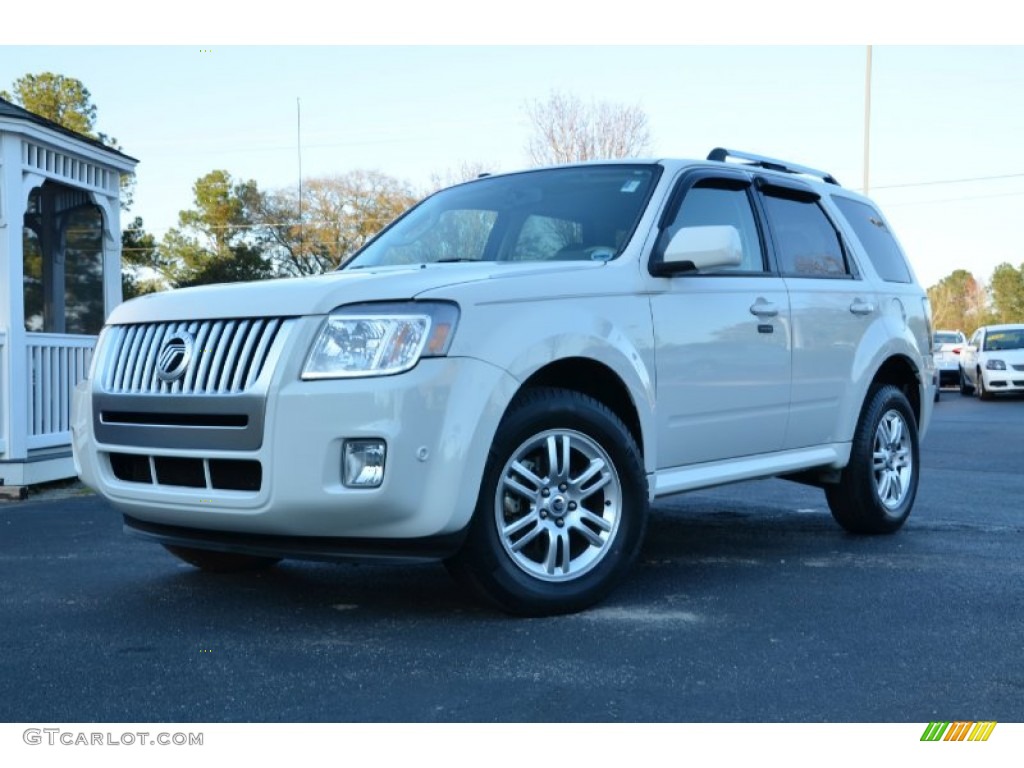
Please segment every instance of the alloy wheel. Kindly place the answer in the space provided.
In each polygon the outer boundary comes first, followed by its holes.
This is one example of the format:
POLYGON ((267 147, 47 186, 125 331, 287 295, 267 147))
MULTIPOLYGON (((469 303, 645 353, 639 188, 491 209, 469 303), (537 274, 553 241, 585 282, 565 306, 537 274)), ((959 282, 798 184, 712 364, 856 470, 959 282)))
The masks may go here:
POLYGON ((516 566, 530 575, 545 581, 556 582, 576 579, 594 568, 607 554, 618 531, 622 508, 622 485, 612 460, 602 446, 585 434, 571 430, 548 430, 531 437, 519 446, 502 470, 494 501, 495 520, 502 546, 516 566))

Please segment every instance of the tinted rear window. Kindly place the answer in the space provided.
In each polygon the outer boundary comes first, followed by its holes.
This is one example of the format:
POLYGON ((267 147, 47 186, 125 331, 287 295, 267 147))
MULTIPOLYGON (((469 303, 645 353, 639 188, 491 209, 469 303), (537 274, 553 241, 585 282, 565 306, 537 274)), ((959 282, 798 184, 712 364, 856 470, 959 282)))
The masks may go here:
POLYGON ((844 197, 832 196, 833 201, 856 235, 878 274, 882 279, 889 282, 910 283, 912 279, 901 250, 880 214, 870 205, 844 197))
POLYGON ((775 234, 779 267, 783 275, 810 278, 849 277, 850 274, 838 235, 817 202, 781 196, 772 191, 764 197, 765 206, 775 234))

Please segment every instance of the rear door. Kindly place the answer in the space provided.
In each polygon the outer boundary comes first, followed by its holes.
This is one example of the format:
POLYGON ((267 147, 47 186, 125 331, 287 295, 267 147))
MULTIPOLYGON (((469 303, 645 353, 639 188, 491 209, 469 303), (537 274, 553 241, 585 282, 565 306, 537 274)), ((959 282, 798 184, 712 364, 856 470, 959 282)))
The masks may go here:
POLYGON ((870 284, 862 278, 838 229, 824 209, 817 194, 808 186, 797 181, 759 178, 758 187, 770 229, 779 270, 789 290, 793 345, 791 406, 789 424, 783 447, 793 449, 825 444, 850 438, 840 434, 844 408, 850 407, 849 396, 859 372, 855 370, 863 338, 873 323, 879 321, 878 297, 870 284))

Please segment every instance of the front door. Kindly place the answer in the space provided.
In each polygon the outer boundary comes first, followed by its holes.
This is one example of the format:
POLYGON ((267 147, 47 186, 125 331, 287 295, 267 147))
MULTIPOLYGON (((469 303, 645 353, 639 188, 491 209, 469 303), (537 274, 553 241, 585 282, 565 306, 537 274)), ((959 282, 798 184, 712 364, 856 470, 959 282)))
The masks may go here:
POLYGON ((781 450, 787 426, 790 395, 790 353, 789 300, 784 280, 769 271, 759 225, 754 213, 749 180, 741 176, 704 172, 684 177, 654 254, 682 227, 729 225, 738 229, 743 255, 741 265, 708 273, 689 272, 662 278, 651 300, 656 344, 658 431, 658 469, 663 469, 781 450))

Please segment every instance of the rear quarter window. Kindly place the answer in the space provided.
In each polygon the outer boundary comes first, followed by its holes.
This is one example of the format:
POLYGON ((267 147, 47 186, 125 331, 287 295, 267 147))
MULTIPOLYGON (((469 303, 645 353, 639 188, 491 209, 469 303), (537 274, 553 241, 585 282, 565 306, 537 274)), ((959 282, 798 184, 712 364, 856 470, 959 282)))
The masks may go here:
POLYGON ((912 279, 903 254, 899 246, 879 212, 869 204, 843 197, 833 196, 832 200, 860 242, 878 275, 886 282, 911 283, 912 279))

